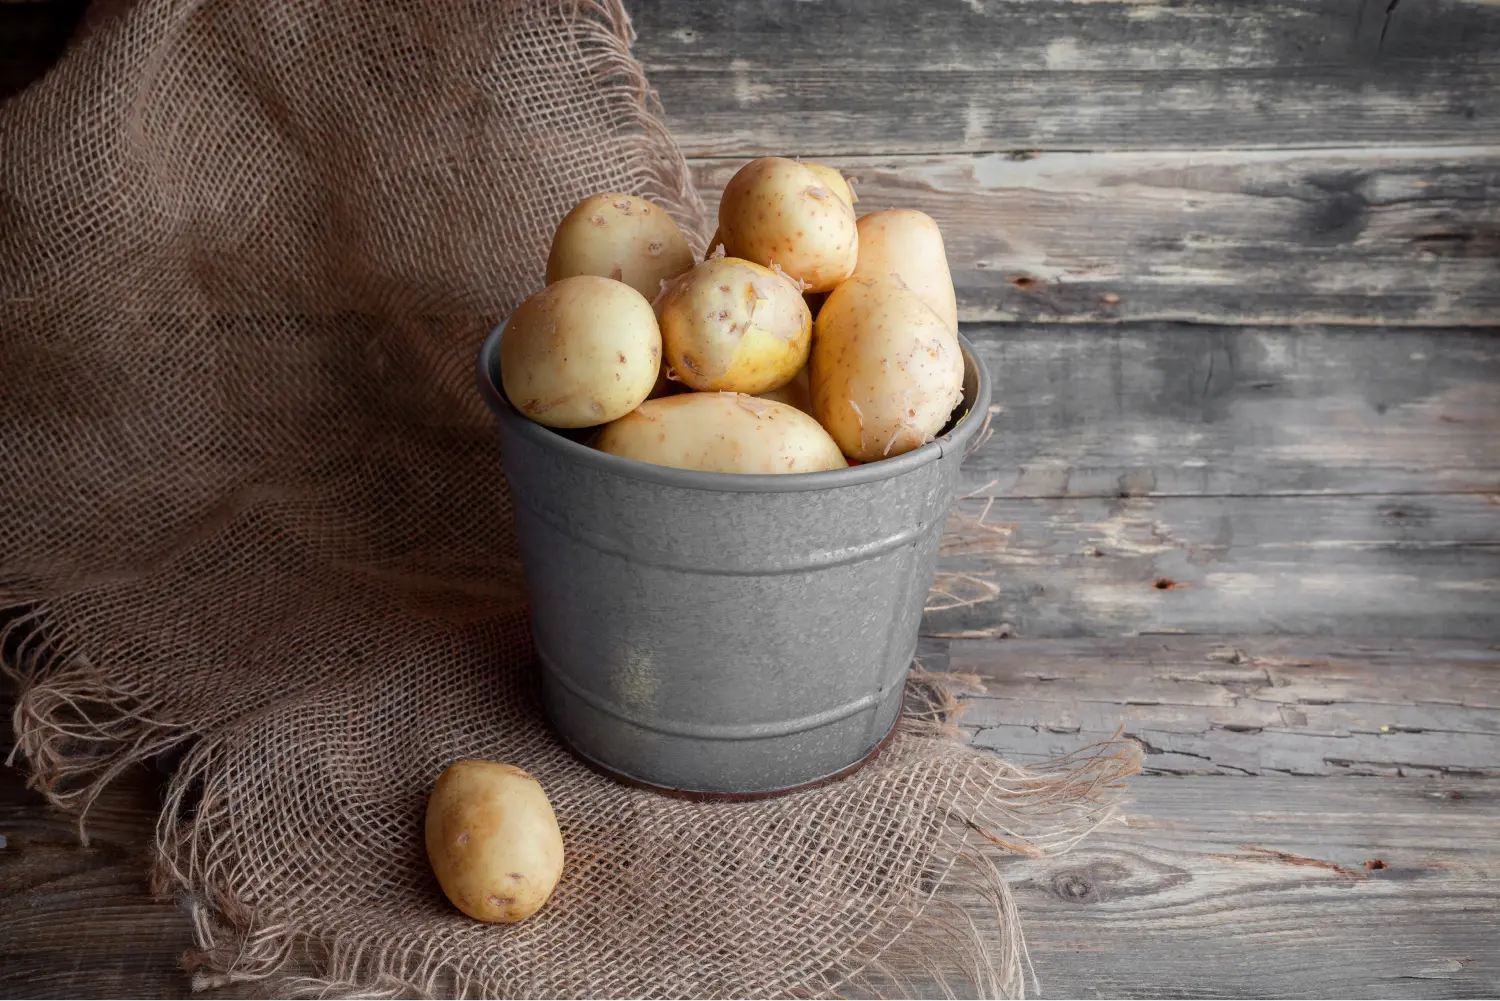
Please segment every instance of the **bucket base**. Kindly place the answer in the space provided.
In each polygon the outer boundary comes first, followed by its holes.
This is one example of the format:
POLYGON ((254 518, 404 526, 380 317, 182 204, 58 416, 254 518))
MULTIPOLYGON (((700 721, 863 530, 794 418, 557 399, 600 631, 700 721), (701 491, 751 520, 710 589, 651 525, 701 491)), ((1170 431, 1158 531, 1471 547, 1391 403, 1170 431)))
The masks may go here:
POLYGON ((554 726, 553 731, 570 753, 593 771, 626 785, 663 795, 700 802, 745 802, 773 798, 811 789, 844 779, 877 757, 894 738, 902 716, 899 711, 889 731, 871 750, 858 760, 832 773, 797 785, 776 789, 739 793, 686 790, 655 784, 608 767, 578 749, 554 726))

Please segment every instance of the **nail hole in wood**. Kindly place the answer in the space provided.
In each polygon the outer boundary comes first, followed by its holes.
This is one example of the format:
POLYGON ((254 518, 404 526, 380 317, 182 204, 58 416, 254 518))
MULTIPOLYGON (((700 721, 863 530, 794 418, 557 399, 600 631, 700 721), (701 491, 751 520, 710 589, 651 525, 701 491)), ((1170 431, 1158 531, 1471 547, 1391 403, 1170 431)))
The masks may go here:
POLYGON ((1382 860, 1377 858, 1368 860, 1363 863, 1364 867, 1368 870, 1382 870, 1387 868, 1387 864, 1382 860))
POLYGON ((1017 275, 1010 278, 1011 283, 1023 291, 1032 289, 1039 284, 1038 279, 1028 275, 1017 275))
POLYGON ((1176 588, 1180 585, 1172 579, 1163 577, 1155 580, 1153 586, 1159 590, 1171 590, 1176 588))

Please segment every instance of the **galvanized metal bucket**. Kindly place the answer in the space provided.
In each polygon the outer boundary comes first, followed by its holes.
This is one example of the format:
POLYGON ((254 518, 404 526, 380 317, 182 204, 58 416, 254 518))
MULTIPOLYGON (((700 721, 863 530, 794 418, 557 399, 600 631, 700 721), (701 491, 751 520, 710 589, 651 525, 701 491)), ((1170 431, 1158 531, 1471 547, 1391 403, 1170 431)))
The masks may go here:
POLYGON ((989 377, 967 341, 960 337, 966 367, 963 404, 937 440, 898 457, 841 470, 789 475, 740 475, 675 469, 609 455, 527 419, 511 406, 500 388, 498 349, 503 324, 488 337, 478 359, 478 384, 500 425, 504 467, 512 492, 546 709, 563 740, 585 761, 623 780, 664 790, 708 796, 746 797, 790 791, 849 772, 875 753, 895 726, 960 462, 989 405, 989 377))

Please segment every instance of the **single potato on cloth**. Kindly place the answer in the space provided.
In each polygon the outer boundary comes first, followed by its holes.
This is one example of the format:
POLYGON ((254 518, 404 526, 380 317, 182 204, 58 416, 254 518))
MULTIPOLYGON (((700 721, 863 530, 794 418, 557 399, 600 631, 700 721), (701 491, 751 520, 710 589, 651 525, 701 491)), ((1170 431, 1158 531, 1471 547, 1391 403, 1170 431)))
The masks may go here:
POLYGON ((440 776, 430 796, 426 812, 425 837, 428 859, 446 897, 465 914, 480 921, 510 923, 526 919, 547 901, 561 876, 565 859, 562 838, 552 807, 539 783, 526 771, 513 765, 483 760, 461 760, 449 766, 440 776))

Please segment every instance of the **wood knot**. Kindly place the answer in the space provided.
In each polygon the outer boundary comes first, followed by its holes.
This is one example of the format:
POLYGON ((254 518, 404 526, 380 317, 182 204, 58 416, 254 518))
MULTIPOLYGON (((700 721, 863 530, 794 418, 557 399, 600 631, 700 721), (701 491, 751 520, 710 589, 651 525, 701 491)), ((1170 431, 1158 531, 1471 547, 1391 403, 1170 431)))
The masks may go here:
POLYGON ((1153 583, 1153 587, 1158 590, 1171 590, 1176 589, 1182 585, 1170 578, 1163 577, 1155 579, 1153 583))
POLYGON ((1034 288, 1040 284, 1039 280, 1031 275, 1020 275, 1010 276, 1009 281, 1016 287, 1024 291, 1028 291, 1034 288))
POLYGON ((1387 864, 1382 860, 1378 858, 1367 860, 1363 864, 1364 868, 1368 870, 1382 870, 1387 868, 1387 864))
POLYGON ((1058 873, 1052 880, 1052 891, 1061 900, 1072 903, 1090 903, 1099 901, 1099 892, 1096 884, 1089 873, 1082 869, 1071 869, 1058 873))

